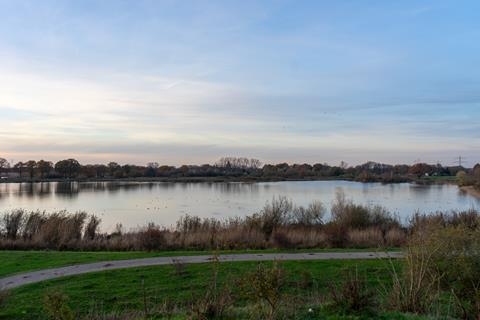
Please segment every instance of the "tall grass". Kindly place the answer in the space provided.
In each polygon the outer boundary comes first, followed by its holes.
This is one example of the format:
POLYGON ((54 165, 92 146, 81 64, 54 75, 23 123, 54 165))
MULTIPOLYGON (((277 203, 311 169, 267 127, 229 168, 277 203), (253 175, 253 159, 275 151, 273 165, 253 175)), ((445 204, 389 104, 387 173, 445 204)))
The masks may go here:
POLYGON ((29 212, 19 209, 4 214, 1 225, 0 242, 1 247, 5 249, 73 249, 80 248, 82 243, 94 240, 98 232, 100 220, 94 216, 90 216, 84 212, 77 212, 72 214, 65 211, 54 212, 49 214, 38 211, 29 212), (85 222, 89 219, 88 223, 85 222))
POLYGON ((0 215, 0 248, 7 249, 111 250, 145 250, 190 249, 198 250, 225 249, 300 248, 335 248, 398 247, 403 246, 409 236, 442 227, 462 225, 472 230, 479 227, 478 212, 473 210, 462 212, 425 214, 415 213, 407 225, 402 225, 396 216, 379 206, 367 206, 356 204, 339 192, 330 210, 332 214, 329 220, 325 218, 326 208, 321 202, 313 202, 305 207, 295 205, 289 199, 282 197, 271 199, 261 210, 248 216, 223 219, 209 218, 187 215, 180 217, 173 229, 151 223, 133 230, 125 231, 121 225, 112 233, 100 233, 100 218, 83 212, 69 213, 65 211, 48 213, 37 211, 14 210, 0 215))

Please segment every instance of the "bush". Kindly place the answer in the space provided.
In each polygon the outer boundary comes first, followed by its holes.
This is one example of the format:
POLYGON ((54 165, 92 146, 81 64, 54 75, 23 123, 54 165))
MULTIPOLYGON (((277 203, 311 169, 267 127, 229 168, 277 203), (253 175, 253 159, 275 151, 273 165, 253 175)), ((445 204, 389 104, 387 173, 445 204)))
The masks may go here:
POLYGON ((55 320, 74 320, 74 315, 67 303, 68 299, 66 295, 60 292, 55 291, 53 292, 48 292, 44 297, 44 306, 45 312, 49 317, 50 319, 55 320))
POLYGON ((274 261, 271 267, 268 267, 263 264, 258 264, 256 270, 248 275, 247 276, 242 284, 244 291, 248 297, 254 298, 256 303, 258 303, 261 307, 266 305, 268 310, 265 316, 266 319, 275 319, 275 316, 280 306, 280 303, 282 299, 282 290, 285 284, 285 272, 279 265, 277 261, 274 261))
POLYGON ((448 227, 434 231, 426 240, 426 246, 430 248, 435 245, 439 248, 432 253, 432 263, 429 267, 429 272, 434 273, 438 276, 441 289, 451 292, 455 299, 459 312, 463 319, 480 319, 480 229, 472 230, 466 226, 459 226, 457 227, 448 227))
POLYGON ((346 229, 358 229, 360 230, 372 227, 378 228, 384 237, 389 228, 400 227, 400 223, 397 218, 395 218, 384 208, 380 206, 366 206, 354 204, 351 200, 347 200, 342 192, 337 192, 336 197, 331 207, 332 219, 332 223, 334 223, 342 226, 346 229))
POLYGON ((272 239, 275 247, 278 248, 290 249, 295 247, 295 246, 288 237, 286 233, 281 231, 276 231, 273 235, 272 239))
POLYGON ((434 265, 433 253, 439 248, 439 244, 431 246, 426 246, 424 236, 419 234, 411 237, 404 252, 404 256, 403 265, 400 272, 394 268, 392 263, 392 271, 393 287, 390 291, 389 298, 390 307, 394 310, 404 312, 421 313, 425 313, 439 297, 439 275, 431 270, 434 265))
POLYGON ((279 197, 278 199, 274 198, 271 203, 267 203, 263 209, 260 214, 261 218, 261 228, 265 236, 265 240, 268 241, 274 230, 280 226, 286 224, 289 218, 289 216, 293 207, 292 202, 285 197, 279 197))
POLYGON ((212 272, 210 281, 206 287, 205 293, 199 297, 197 297, 191 307, 191 311, 194 319, 202 320, 207 319, 221 318, 233 302, 230 288, 226 285, 221 287, 218 280, 218 275, 219 263, 218 256, 215 255, 211 265, 212 267, 212 272))
POLYGON ((393 270, 394 284, 391 297, 392 307, 396 310, 419 313, 426 313, 436 302, 440 307, 445 304, 441 297, 449 296, 451 301, 455 301, 455 306, 457 316, 467 319, 480 319, 480 313, 480 242, 480 215, 473 210, 463 212, 437 213, 427 215, 415 214, 410 221, 410 234, 405 252, 404 265, 400 274, 393 270))
POLYGON ((349 270, 346 272, 345 279, 340 285, 332 285, 330 286, 334 309, 340 310, 347 314, 363 312, 371 313, 375 308, 376 304, 374 292, 367 288, 367 282, 365 278, 360 278, 358 274, 358 270, 356 267, 355 270, 349 270))
POLYGON ((315 201, 310 203, 307 208, 300 206, 294 208, 291 219, 291 223, 302 226, 308 226, 323 225, 324 221, 323 220, 325 213, 325 208, 320 201, 315 201))
POLYGON ((160 228, 153 223, 149 223, 146 228, 139 232, 139 236, 140 248, 148 250, 157 250, 162 248, 165 244, 165 239, 164 232, 160 228))
POLYGON ((0 290, 0 308, 5 304, 9 295, 9 292, 5 290, 0 290))

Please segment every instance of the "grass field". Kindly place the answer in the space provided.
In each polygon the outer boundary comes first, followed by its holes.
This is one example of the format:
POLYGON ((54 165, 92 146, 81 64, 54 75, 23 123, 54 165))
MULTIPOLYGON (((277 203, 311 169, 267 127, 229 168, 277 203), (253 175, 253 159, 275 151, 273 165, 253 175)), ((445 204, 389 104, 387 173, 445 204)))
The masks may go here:
MULTIPOLYGON (((56 251, 0 251, 0 277, 4 277, 8 275, 30 271, 40 270, 48 268, 59 267, 94 262, 113 260, 135 259, 140 258, 167 256, 206 255, 212 254, 212 251, 167 251, 145 252, 138 251, 122 252, 90 252, 56 251)), ((220 254, 245 253, 268 253, 291 252, 327 252, 358 251, 376 251, 380 249, 371 248, 373 249, 317 249, 295 250, 244 250, 226 251, 228 250, 219 251, 220 254)), ((389 251, 398 250, 400 249, 389 249, 389 251)), ((383 252, 387 249, 381 249, 383 252)))
MULTIPOLYGON (((161 266, 109 271, 59 279, 26 286, 12 290, 5 306, 0 312, 0 319, 47 319, 43 314, 43 299, 46 292, 61 292, 68 296, 68 304, 79 316, 90 318, 94 315, 112 314, 129 311, 143 312, 146 308, 154 319, 169 315, 181 319, 185 317, 189 309, 189 305, 200 299, 205 293, 205 289, 211 281, 213 264, 186 265, 183 273, 179 275, 174 266, 161 266)), ((376 289, 388 288, 390 281, 390 266, 388 260, 354 260, 340 261, 333 260, 329 261, 293 261, 283 262, 279 265, 285 270, 286 282, 282 290, 283 302, 282 306, 289 309, 289 315, 294 314, 296 319, 323 319, 329 313, 320 307, 323 298, 329 291, 330 286, 343 280, 347 270, 357 269, 359 275, 365 279, 369 288, 376 289), (307 312, 310 307, 313 312, 307 312)), ((218 263, 218 286, 228 285, 235 299, 235 304, 229 311, 233 318, 248 318, 250 302, 241 292, 240 287, 245 275, 255 270, 257 263, 253 262, 218 263)), ((421 319, 411 316, 390 314, 384 319, 421 319)))

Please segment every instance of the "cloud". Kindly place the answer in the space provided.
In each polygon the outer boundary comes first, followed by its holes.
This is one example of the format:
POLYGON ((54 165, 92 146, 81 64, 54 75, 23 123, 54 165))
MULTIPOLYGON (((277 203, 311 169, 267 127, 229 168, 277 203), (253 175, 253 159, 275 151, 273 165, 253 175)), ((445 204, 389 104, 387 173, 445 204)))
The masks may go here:
MULTIPOLYGON (((0 4, 0 58, 0 153, 24 157, 51 157, 57 159, 74 155, 90 161, 121 159, 138 163, 159 159, 173 163, 210 161, 227 154, 263 157, 264 161, 312 159, 322 158, 335 162, 344 158, 376 160, 372 156, 388 158, 392 155, 421 154, 428 155, 451 154, 480 149, 477 119, 480 115, 479 74, 475 66, 478 59, 474 28, 450 15, 445 26, 431 19, 431 14, 416 20, 405 16, 423 15, 433 9, 426 5, 412 8, 409 4, 336 4, 311 3, 302 6, 292 1, 222 3, 204 4, 181 2, 96 3, 93 9, 81 3, 48 3, 37 10, 35 3, 26 1, 24 5, 0 4)), ((435 8, 435 15, 440 14, 447 6, 435 8)))
POLYGON ((440 114, 452 107, 445 101, 416 105, 371 105, 366 104, 350 105, 319 97, 263 95, 233 86, 197 80, 160 77, 146 74, 111 74, 102 77, 94 73, 81 77, 50 73, 18 71, 4 67, 0 75, 0 106, 5 115, 1 120, 0 136, 3 153, 17 157, 29 155, 39 158, 77 156, 81 159, 134 159, 135 164, 158 159, 179 163, 191 158, 191 162, 206 161, 212 162, 218 157, 228 154, 260 156, 265 160, 295 159, 299 161, 301 156, 310 159, 320 157, 340 159, 342 155, 364 153, 363 158, 371 160, 366 154, 395 153, 434 153, 440 150, 456 153, 479 145, 472 139, 478 136, 478 124, 464 119, 461 113, 454 117, 448 112, 444 119, 440 114), (327 150, 335 156, 324 156, 327 150), (470 137, 462 142, 461 137, 470 137))

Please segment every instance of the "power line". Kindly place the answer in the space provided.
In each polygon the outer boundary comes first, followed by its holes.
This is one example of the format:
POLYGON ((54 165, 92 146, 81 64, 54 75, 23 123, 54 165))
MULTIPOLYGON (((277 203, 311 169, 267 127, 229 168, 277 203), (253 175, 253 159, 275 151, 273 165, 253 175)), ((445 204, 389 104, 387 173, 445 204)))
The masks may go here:
POLYGON ((462 167, 462 162, 464 163, 466 159, 465 157, 459 156, 457 159, 456 157, 454 163, 458 164, 458 166, 462 167))

